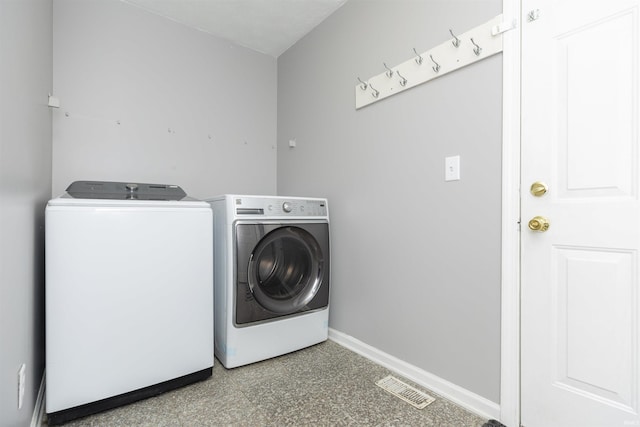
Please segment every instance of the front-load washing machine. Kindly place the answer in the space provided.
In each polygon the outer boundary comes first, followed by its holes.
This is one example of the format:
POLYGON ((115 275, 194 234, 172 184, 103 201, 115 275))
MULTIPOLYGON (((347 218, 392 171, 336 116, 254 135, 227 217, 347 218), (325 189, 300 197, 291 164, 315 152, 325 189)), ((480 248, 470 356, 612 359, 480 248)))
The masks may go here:
POLYGON ((45 312, 46 318, 46 409, 50 426, 133 401, 212 376, 213 362, 213 242, 212 212, 209 203, 189 198, 179 186, 168 185, 78 181, 71 184, 63 196, 50 200, 45 210, 46 284, 45 312))
POLYGON ((329 290, 330 278, 329 221, 327 199, 271 196, 224 195, 208 200, 212 206, 214 219, 214 277, 215 355, 226 368, 241 366, 301 349, 326 340, 328 336, 329 290))

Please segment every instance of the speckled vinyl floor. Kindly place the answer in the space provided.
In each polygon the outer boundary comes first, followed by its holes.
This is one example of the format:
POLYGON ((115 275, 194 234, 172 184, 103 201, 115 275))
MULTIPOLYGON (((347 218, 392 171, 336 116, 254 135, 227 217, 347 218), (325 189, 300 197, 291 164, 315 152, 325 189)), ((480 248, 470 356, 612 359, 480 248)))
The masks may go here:
POLYGON ((309 348, 273 359, 238 368, 227 370, 216 360, 212 378, 139 402, 67 423, 67 427, 102 426, 323 426, 430 426, 481 427, 485 420, 426 390, 436 401, 420 411, 375 385, 376 381, 393 373, 330 340, 309 348))

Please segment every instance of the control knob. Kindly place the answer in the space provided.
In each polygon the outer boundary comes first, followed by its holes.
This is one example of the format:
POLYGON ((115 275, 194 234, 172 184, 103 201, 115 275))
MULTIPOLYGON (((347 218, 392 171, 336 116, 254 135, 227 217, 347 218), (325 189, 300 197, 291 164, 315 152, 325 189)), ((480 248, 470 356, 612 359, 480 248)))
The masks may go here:
POLYGON ((290 202, 284 202, 282 206, 283 211, 287 213, 290 213, 292 210, 292 206, 290 202))
POLYGON ((127 191, 126 198, 129 199, 136 199, 138 198, 137 194, 138 189, 138 185, 136 184, 129 183, 125 185, 125 187, 127 191))

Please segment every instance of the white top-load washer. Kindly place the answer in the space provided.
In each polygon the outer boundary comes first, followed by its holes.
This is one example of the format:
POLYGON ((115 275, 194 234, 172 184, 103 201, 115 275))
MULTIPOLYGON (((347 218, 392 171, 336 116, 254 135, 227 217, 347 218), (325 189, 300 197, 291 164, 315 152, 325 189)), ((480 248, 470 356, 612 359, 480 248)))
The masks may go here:
POLYGON ((214 213, 214 231, 215 353, 220 362, 227 368, 237 367, 294 351, 325 341, 328 336, 330 261, 329 219, 327 200, 319 198, 237 195, 228 194, 209 199, 214 213))
POLYGON ((211 376, 213 364, 213 261, 212 212, 208 203, 189 198, 179 186, 166 185, 79 181, 73 183, 64 195, 49 201, 45 215, 46 232, 46 409, 49 425, 56 424, 154 395, 211 376))

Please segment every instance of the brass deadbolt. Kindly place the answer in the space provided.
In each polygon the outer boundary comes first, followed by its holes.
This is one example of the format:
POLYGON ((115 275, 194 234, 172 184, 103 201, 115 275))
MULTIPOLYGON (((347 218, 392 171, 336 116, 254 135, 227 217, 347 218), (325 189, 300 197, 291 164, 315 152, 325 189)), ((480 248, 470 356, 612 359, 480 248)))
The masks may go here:
POLYGON ((535 182, 531 185, 530 190, 531 194, 537 197, 540 197, 544 195, 548 190, 548 188, 546 184, 542 182, 535 182))

